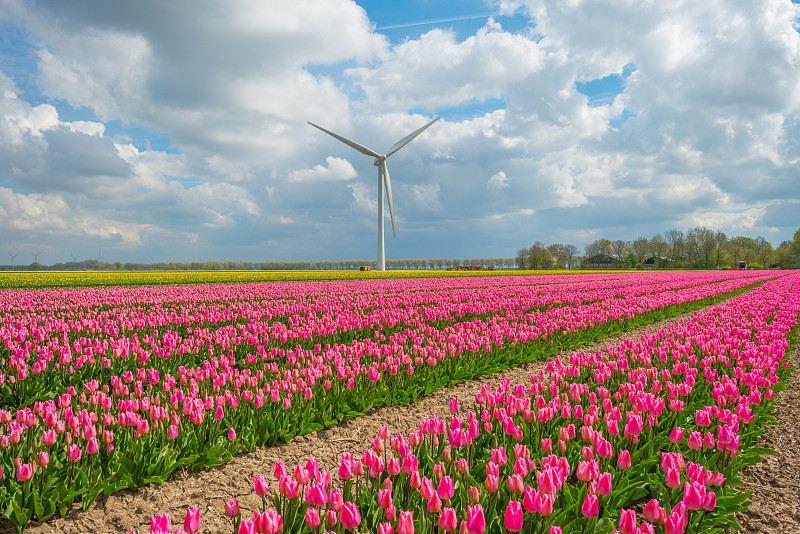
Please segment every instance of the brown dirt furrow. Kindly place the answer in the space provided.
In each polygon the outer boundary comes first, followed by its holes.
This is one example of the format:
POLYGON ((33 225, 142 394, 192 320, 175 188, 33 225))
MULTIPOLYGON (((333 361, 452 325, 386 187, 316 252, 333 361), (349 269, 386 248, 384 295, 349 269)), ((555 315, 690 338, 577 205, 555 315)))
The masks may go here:
MULTIPOLYGON (((277 486, 272 474, 275 461, 284 461, 289 469, 309 458, 316 458, 320 468, 336 472, 342 452, 348 452, 360 455, 378 434, 379 426, 388 425, 392 435, 408 433, 418 428, 418 422, 434 415, 449 416, 450 398, 458 398, 463 407, 472 407, 475 395, 485 383, 495 388, 503 378, 509 378, 512 384, 528 384, 530 375, 545 367, 546 362, 532 362, 527 365, 493 374, 436 392, 414 404, 373 409, 364 416, 294 439, 290 442, 237 455, 230 463, 210 471, 193 472, 183 471, 175 473, 161 486, 147 486, 136 492, 122 491, 100 499, 85 513, 76 508, 65 517, 54 519, 43 524, 31 524, 26 531, 33 534, 50 533, 95 533, 102 534, 123 533, 135 530, 140 534, 149 532, 149 517, 169 512, 174 529, 182 524, 186 509, 190 506, 200 507, 201 533, 232 532, 232 525, 224 514, 224 501, 236 496, 245 515, 249 516, 251 510, 260 507, 260 498, 253 492, 253 476, 266 475, 272 489, 277 486)), ((700 310, 683 314, 592 343, 573 350, 585 352, 605 350, 606 345, 616 345, 626 338, 639 339, 643 332, 654 332, 678 320, 692 316, 700 310)), ((786 533, 789 517, 797 519, 798 486, 796 476, 792 504, 788 504, 787 518, 781 523, 786 533)), ((782 434, 785 446, 798 443, 795 426, 782 434)), ((0 524, 0 534, 15 532, 9 522, 0 524)), ((796 377, 791 390, 781 393, 780 403, 787 403, 783 396, 797 389, 796 377)), ((566 359, 572 351, 564 351, 556 356, 566 359)), ((766 530, 746 530, 742 532, 770 532, 766 530)), ((793 465, 799 465, 796 451, 793 465)))

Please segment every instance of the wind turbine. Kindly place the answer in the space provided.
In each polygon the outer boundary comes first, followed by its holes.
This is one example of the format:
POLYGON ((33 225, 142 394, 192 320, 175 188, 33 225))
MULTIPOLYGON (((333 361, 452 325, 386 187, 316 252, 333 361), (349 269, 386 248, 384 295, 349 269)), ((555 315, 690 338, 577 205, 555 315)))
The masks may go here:
POLYGON ((384 220, 383 207, 383 190, 385 186, 394 238, 396 233, 392 192, 390 178, 386 163, 386 159, 399 150, 437 121, 439 116, 405 137, 396 143, 383 155, 358 143, 308 121, 308 123, 353 148, 363 154, 375 158, 373 164, 378 167, 378 239, 377 270, 385 271, 384 220))

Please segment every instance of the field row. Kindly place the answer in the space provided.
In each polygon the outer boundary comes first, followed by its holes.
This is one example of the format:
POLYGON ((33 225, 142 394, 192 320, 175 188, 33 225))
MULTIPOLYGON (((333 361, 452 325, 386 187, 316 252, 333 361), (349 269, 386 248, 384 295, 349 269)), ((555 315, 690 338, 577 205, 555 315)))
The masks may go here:
POLYGON ((87 508, 99 494, 161 481, 175 469, 186 465, 211 467, 228 460, 235 451, 293 437, 362 413, 373 406, 409 401, 446 385, 541 357, 566 346, 574 346, 669 311, 673 313, 777 277, 780 273, 607 274, 582 276, 466 278, 112 288, 1 292, 0 348, 0 457, 5 475, 0 480, 0 500, 4 515, 21 528, 33 517, 43 520, 79 500, 87 508))
MULTIPOLYGON (((57 287, 72 288, 77 287, 194 284, 223 283, 239 283, 316 280, 396 279, 405 278, 477 277, 522 274, 531 275, 531 271, 458 271, 424 270, 382 271, 332 270, 262 271, 258 270, 234 271, 194 271, 176 270, 174 271, 64 271, 50 272, 42 271, 12 272, 6 271, 0 272, 0 289, 17 288, 42 288, 57 287)), ((536 274, 549 274, 562 271, 551 271, 537 270, 536 274)), ((576 274, 582 271, 569 271, 576 274)), ((592 270, 596 273, 602 271, 592 270)))

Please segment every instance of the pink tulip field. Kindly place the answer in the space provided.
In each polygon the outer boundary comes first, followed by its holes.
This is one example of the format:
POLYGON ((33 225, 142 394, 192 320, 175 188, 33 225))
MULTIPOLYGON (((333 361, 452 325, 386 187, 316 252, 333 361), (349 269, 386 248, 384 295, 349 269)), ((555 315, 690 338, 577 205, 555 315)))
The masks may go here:
MULTIPOLYGON (((359 416, 374 406, 412 402, 434 390, 553 354, 661 318, 719 303, 654 333, 590 354, 574 352, 568 361, 556 359, 526 384, 487 384, 470 407, 451 402, 451 417, 421 421, 415 433, 392 435, 387 424, 362 454, 343 454, 336 472, 321 471, 313 457, 296 466, 279 463, 252 482, 263 506, 245 512, 232 497, 225 506, 234 533, 314 532, 435 533, 719 532, 736 526, 731 513, 742 508, 747 496, 738 483, 739 470, 769 452, 756 445, 790 369, 785 357, 796 337, 800 300, 800 272, 727 271, 694 273, 613 273, 582 275, 366 280, 1 291, 0 296, 0 507, 17 528, 69 511, 76 502, 86 510, 100 495, 162 481, 177 468, 211 468, 229 460, 238 451, 276 443, 359 416)), ((197 532, 203 523, 197 507, 191 507, 181 525, 171 525, 168 514, 151 518, 151 532, 197 532)))

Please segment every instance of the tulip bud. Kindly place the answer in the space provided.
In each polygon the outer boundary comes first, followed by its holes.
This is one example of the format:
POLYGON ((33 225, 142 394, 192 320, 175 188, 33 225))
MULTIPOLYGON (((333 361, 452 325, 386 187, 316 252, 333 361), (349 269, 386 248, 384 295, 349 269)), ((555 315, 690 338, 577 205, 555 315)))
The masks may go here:
POLYGON ((516 532, 520 531, 522 529, 523 521, 523 513, 521 505, 518 501, 510 501, 504 515, 504 525, 509 531, 516 532))
POLYGON ((18 467, 16 477, 20 482, 24 482, 30 479, 33 475, 33 463, 25 463, 27 464, 22 464, 18 467))
POLYGON ((306 526, 310 529, 315 529, 320 525, 321 521, 318 510, 315 508, 311 507, 306 510, 305 516, 305 520, 306 526))
POLYGON ((226 515, 232 518, 237 517, 241 514, 238 501, 236 498, 232 498, 225 503, 226 515))
POLYGON ((618 528, 621 534, 637 534, 637 525, 636 514, 634 510, 627 510, 623 508, 621 511, 621 515, 619 523, 618 528))
POLYGON ((254 477, 254 481, 255 493, 260 496, 266 494, 269 490, 268 485, 264 476, 258 475, 254 477))
POLYGON ((619 455, 618 460, 618 467, 624 470, 630 469, 631 465, 631 459, 630 454, 628 450, 622 450, 619 455))
POLYGON ((183 530, 187 533, 196 533, 199 529, 199 509, 196 507, 191 507, 187 509, 183 530))
POLYGON ((599 509, 599 500, 597 496, 591 494, 587 494, 586 498, 583 503, 581 510, 583 515, 588 518, 592 518, 597 517, 599 509))

